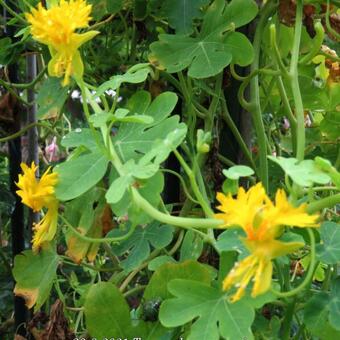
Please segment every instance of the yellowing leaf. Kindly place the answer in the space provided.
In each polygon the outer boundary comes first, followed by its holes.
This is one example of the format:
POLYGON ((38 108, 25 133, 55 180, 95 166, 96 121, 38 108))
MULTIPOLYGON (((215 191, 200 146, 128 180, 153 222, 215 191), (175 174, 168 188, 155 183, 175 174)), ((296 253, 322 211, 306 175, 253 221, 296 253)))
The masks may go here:
POLYGON ((32 308, 35 304, 35 311, 39 309, 44 303, 48 297, 55 277, 59 258, 57 254, 52 249, 43 249, 40 253, 34 254, 31 250, 27 250, 16 256, 14 262, 13 275, 16 282, 14 292, 15 294, 24 298, 26 302, 27 307, 32 308))

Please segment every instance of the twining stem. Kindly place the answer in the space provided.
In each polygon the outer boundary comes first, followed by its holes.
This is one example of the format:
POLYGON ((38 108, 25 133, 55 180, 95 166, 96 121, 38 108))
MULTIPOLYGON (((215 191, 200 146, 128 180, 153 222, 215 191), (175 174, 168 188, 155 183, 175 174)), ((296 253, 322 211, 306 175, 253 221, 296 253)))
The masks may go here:
MULTIPOLYGON (((259 176, 265 188, 268 189, 268 171, 267 148, 267 139, 263 121, 260 100, 259 78, 256 74, 250 81, 250 89, 251 111, 258 143, 259 155, 259 176)), ((264 29, 268 19, 276 5, 270 1, 265 6, 258 22, 254 38, 253 45, 255 54, 253 62, 251 65, 251 73, 252 73, 258 70, 260 66, 260 61, 261 43, 264 31, 264 29)))
POLYGON ((294 33, 294 37, 291 60, 289 72, 289 76, 290 80, 293 98, 295 106, 295 113, 297 125, 296 128, 296 135, 297 140, 296 145, 296 158, 300 161, 304 159, 305 139, 305 132, 304 111, 302 99, 300 90, 298 74, 298 62, 300 45, 302 25, 302 11, 303 9, 302 0, 297 0, 296 7, 295 29, 294 33))
POLYGON ((322 44, 324 40, 324 29, 322 23, 318 20, 314 25, 315 32, 316 34, 311 44, 311 50, 305 55, 300 59, 300 64, 306 64, 310 62, 313 58, 314 56, 318 54, 321 48, 322 44))
POLYGON ((60 137, 56 131, 49 126, 43 123, 39 122, 35 122, 30 124, 29 124, 19 131, 11 135, 1 138, 0 139, 0 143, 6 142, 10 140, 14 139, 22 135, 28 131, 30 129, 36 127, 41 127, 45 128, 49 130, 54 134, 60 137))
POLYGON ((333 29, 330 23, 329 16, 330 18, 330 0, 327 0, 327 4, 326 17, 326 26, 328 31, 338 39, 340 39, 340 35, 337 31, 333 29))
POLYGON ((256 167, 251 154, 246 144, 239 131, 232 118, 230 114, 224 97, 223 97, 221 101, 222 105, 222 117, 225 122, 226 123, 233 134, 239 145, 241 149, 244 156, 248 162, 251 167, 256 171, 256 167))
POLYGON ((183 158, 177 150, 173 151, 179 161, 183 169, 187 175, 189 179, 193 192, 195 195, 204 212, 208 217, 212 218, 214 215, 210 207, 204 198, 200 191, 197 183, 195 177, 194 173, 189 167, 183 158))
POLYGON ((0 79, 0 84, 4 86, 8 86, 23 90, 28 89, 35 86, 42 78, 44 75, 47 69, 46 65, 42 70, 31 82, 27 83, 11 83, 1 80, 0 79))
POLYGON ((103 243, 116 242, 120 242, 130 237, 133 233, 136 227, 135 225, 131 226, 127 233, 121 236, 114 237, 96 238, 89 237, 82 234, 73 226, 66 220, 64 216, 60 215, 59 216, 65 225, 78 237, 83 240, 88 242, 95 243, 103 243))
POLYGON ((299 293, 311 282, 314 272, 316 260, 315 259, 315 239, 313 231, 311 229, 307 229, 308 234, 310 239, 310 261, 307 273, 303 282, 297 287, 292 290, 285 292, 280 292, 278 291, 273 288, 271 288, 271 290, 275 295, 279 297, 286 298, 291 297, 298 294, 299 293))

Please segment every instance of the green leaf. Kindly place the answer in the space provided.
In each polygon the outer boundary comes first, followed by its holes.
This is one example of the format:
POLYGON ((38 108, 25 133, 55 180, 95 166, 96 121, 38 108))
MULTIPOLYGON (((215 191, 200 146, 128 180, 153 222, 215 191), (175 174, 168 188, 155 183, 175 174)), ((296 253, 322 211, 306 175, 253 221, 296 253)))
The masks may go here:
POLYGON ((320 124, 320 129, 323 133, 327 135, 328 139, 335 140, 340 137, 339 136, 340 126, 340 116, 339 112, 335 111, 330 111, 332 112, 327 112, 320 124))
POLYGON ((317 166, 313 160, 304 160, 300 162, 294 158, 289 158, 268 156, 268 158, 280 166, 287 175, 297 184, 304 187, 311 187, 314 183, 323 184, 327 184, 331 179, 329 175, 323 171, 317 166))
POLYGON ((123 197, 127 189, 133 182, 133 178, 130 176, 121 176, 123 177, 119 177, 113 181, 109 188, 109 189, 106 194, 106 199, 108 203, 113 204, 118 203, 123 197))
POLYGON ((50 293, 56 274, 59 258, 55 251, 44 249, 42 251, 36 254, 29 250, 27 250, 16 256, 14 262, 13 275, 16 282, 14 292, 15 294, 23 297, 26 301, 26 305, 30 308, 35 305, 35 311, 38 311, 50 295, 50 293))
POLYGON ((330 297, 329 312, 330 312, 329 317, 329 321, 332 327, 338 331, 340 331, 340 279, 338 276, 338 278, 333 281, 332 280, 331 287, 330 297))
POLYGON ((322 291, 321 293, 314 295, 307 303, 304 309, 304 322, 307 326, 308 330, 315 334, 320 332, 324 326, 327 321, 328 313, 327 304, 328 306, 328 294, 322 291))
POLYGON ((255 316, 254 310, 248 304, 241 301, 234 303, 229 303, 225 294, 219 290, 200 282, 180 279, 169 281, 168 287, 169 291, 176 298, 165 300, 161 305, 159 317, 162 324, 166 327, 177 327, 192 321, 191 329, 187 340, 218 340, 222 337, 226 339, 254 339, 250 328, 255 316))
POLYGON ((102 179, 106 172, 108 161, 107 157, 99 150, 94 150, 93 152, 82 155, 78 158, 67 161, 57 165, 53 170, 58 173, 59 180, 56 189, 56 196, 59 200, 64 201, 73 199, 81 195, 90 189, 102 179))
POLYGON ((67 98, 68 94, 68 88, 62 86, 59 78, 49 77, 43 83, 38 93, 37 98, 38 110, 37 115, 38 119, 43 119, 54 118, 58 116, 67 98))
POLYGON ((107 10, 107 3, 111 1, 116 1, 114 0, 88 0, 88 3, 93 5, 92 6, 91 18, 92 16, 94 19, 94 20, 98 21, 108 13, 107 10))
POLYGON ((321 261, 327 264, 335 264, 340 261, 340 225, 336 223, 332 222, 323 222, 320 228, 320 231, 322 243, 317 246, 317 255, 320 260, 321 261))
POLYGON ((120 201, 123 197, 125 193, 129 186, 133 184, 136 180, 134 179, 140 179, 142 180, 150 178, 154 176, 158 170, 158 165, 154 164, 146 164, 144 165, 139 163, 135 165, 135 161, 131 158, 128 162, 123 165, 122 170, 124 172, 124 176, 118 177, 114 180, 110 186, 109 190, 107 191, 106 198, 108 203, 114 204, 120 201))
POLYGON ((251 167, 240 165, 235 165, 237 166, 233 166, 226 170, 224 168, 223 173, 227 178, 234 180, 238 180, 241 177, 247 177, 253 175, 254 173, 253 169, 249 168, 251 167))
MULTIPOLYGON (((132 200, 130 192, 126 191, 121 200, 115 204, 111 204, 112 211, 114 212, 116 216, 120 216, 121 217, 127 215, 129 216, 129 220, 136 224, 144 224, 149 223, 152 219, 151 217, 133 205, 133 200, 132 200)), ((164 186, 164 177, 161 172, 157 172, 154 176, 145 180, 141 180, 137 182, 139 187, 139 192, 149 203, 155 207, 158 207, 161 198, 160 194, 163 190, 164 186)))
POLYGON ((315 163, 320 169, 328 174, 331 178, 333 183, 336 185, 339 190, 340 188, 340 174, 335 167, 332 166, 331 162, 326 159, 323 158, 318 156, 318 157, 315 158, 315 163))
POLYGON ((232 61, 233 63, 241 66, 245 66, 249 65, 253 61, 254 55, 254 51, 252 45, 248 39, 244 34, 237 32, 232 33, 234 34, 228 34, 223 41, 224 47, 227 51, 231 51, 232 55, 232 61))
POLYGON ((134 327, 131 321, 129 307, 122 294, 114 284, 107 282, 101 282, 91 286, 86 298, 84 308, 87 329, 90 335, 94 338, 101 339, 115 337, 121 338, 139 336, 145 336, 139 332, 141 332, 141 328, 144 328, 142 321, 138 325, 134 327))
POLYGON ((246 236, 244 231, 242 229, 238 228, 229 228, 226 230, 218 236, 217 243, 216 245, 220 252, 229 251, 235 251, 239 253, 241 257, 242 258, 248 255, 249 253, 245 246, 241 240, 241 238, 246 236))
POLYGON ((193 32, 192 22, 194 18, 199 18, 203 15, 200 9, 203 5, 206 5, 210 0, 165 0, 165 1, 162 7, 162 12, 164 16, 168 18, 169 25, 176 29, 176 33, 183 34, 189 34, 193 32))
POLYGON ((89 117, 89 122, 93 124, 94 127, 99 128, 102 126, 105 126, 108 121, 112 121, 114 119, 114 115, 111 113, 107 113, 101 112, 103 113, 98 113, 94 114, 89 117))
POLYGON ((127 109, 132 112, 134 113, 145 114, 150 105, 151 101, 151 96, 150 92, 144 90, 140 90, 133 94, 133 96, 129 98, 129 100, 127 104, 127 109))
POLYGON ((235 251, 222 251, 221 253, 220 251, 219 265, 218 280, 217 285, 221 290, 222 288, 224 279, 232 268, 234 267, 235 261, 236 263, 238 257, 238 253, 235 251))
POLYGON ((120 264, 123 269, 130 271, 134 269, 139 266, 142 262, 146 260, 150 254, 151 245, 156 249, 161 249, 165 247, 172 241, 173 235, 173 227, 166 225, 160 225, 160 222, 155 221, 149 225, 145 227, 141 227, 137 228, 133 234, 126 240, 122 241, 119 245, 112 246, 113 251, 118 255, 121 256, 125 253, 129 253, 128 254, 127 258, 121 261, 120 264))
POLYGON ((112 14, 114 14, 118 12, 122 9, 123 4, 123 0, 110 0, 108 1, 107 2, 107 11, 112 14))
POLYGON ((167 263, 176 263, 176 261, 173 257, 166 255, 162 255, 164 256, 159 256, 149 262, 148 269, 151 271, 155 271, 164 264, 167 263))
POLYGON ((203 248, 203 241, 201 236, 200 236, 196 233, 190 230, 188 230, 185 235, 181 248, 180 253, 180 261, 191 260, 197 260, 200 256, 202 252, 203 248))
POLYGON ((159 35, 159 41, 155 42, 150 45, 152 56, 160 66, 166 68, 169 73, 178 72, 188 67, 188 76, 195 78, 205 78, 213 76, 221 72, 231 61, 244 66, 250 63, 253 57, 252 46, 244 35, 238 32, 231 32, 232 28, 242 26, 256 16, 257 10, 256 4, 251 0, 233 0, 229 5, 223 0, 215 0, 208 9, 204 17, 201 31, 196 38, 178 34, 176 35, 163 34, 159 35))
POLYGON ((93 132, 90 129, 86 128, 80 129, 82 128, 78 128, 70 132, 62 138, 61 143, 62 146, 70 148, 73 147, 85 146, 89 150, 97 148, 97 144, 96 144, 94 135, 100 138, 100 135, 97 131, 93 136, 93 132))
MULTIPOLYGON (((86 236, 97 238, 102 236, 103 223, 102 218, 106 203, 103 191, 99 188, 95 187, 83 195, 65 204, 65 217, 70 224, 76 227, 79 232, 86 236)), ((66 255, 70 257, 75 263, 80 263, 83 258, 87 257, 91 263, 96 254, 99 247, 99 244, 88 242, 76 236, 71 230, 67 229, 65 234, 67 247, 66 255)))
POLYGON ((331 331, 340 335, 340 279, 338 278, 333 281, 332 280, 330 293, 322 292, 315 295, 308 301, 305 307, 304 312, 304 321, 309 331, 316 335, 321 337, 322 339, 326 339, 325 335, 331 331))
POLYGON ((223 181, 222 188, 223 193, 227 194, 236 195, 238 191, 239 187, 239 181, 237 180, 233 180, 229 178, 223 181))
POLYGON ((158 268, 151 278, 148 285, 145 290, 143 298, 147 301, 152 299, 157 298, 165 299, 171 296, 167 289, 167 283, 172 280, 177 278, 186 279, 202 282, 210 285, 212 278, 211 269, 207 266, 192 260, 189 260, 181 263, 167 263, 158 268))
MULTIPOLYGON (((179 116, 176 115, 169 117, 177 102, 177 95, 171 92, 165 92, 160 95, 146 108, 147 99, 145 98, 142 105, 138 104, 133 96, 129 108, 132 113, 139 109, 144 110, 140 113, 153 118, 153 123, 149 124, 141 124, 129 123, 121 126, 117 134, 112 140, 123 162, 126 162, 131 159, 141 159, 141 165, 147 165, 150 161, 158 165, 165 160, 171 152, 174 149, 183 141, 187 129, 184 123, 179 123, 179 116)), ((141 95, 137 93, 139 99, 141 95)))
POLYGON ((112 77, 101 85, 98 88, 96 92, 96 98, 105 93, 105 91, 110 89, 115 90, 120 87, 122 83, 130 83, 135 84, 140 83, 145 81, 148 75, 152 71, 148 63, 142 64, 137 64, 131 67, 127 72, 122 75, 116 75, 112 77))

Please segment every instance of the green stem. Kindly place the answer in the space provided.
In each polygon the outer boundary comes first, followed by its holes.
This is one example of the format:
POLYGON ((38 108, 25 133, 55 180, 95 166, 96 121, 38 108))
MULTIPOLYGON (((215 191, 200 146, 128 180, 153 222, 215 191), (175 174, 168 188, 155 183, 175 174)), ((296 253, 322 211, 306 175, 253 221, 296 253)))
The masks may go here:
POLYGON ((289 340, 290 338, 291 325, 293 318, 294 313, 296 304, 296 300, 294 299, 288 306, 286 310, 284 319, 282 325, 282 334, 281 338, 284 340, 289 340))
POLYGON ((16 18, 22 23, 26 26, 27 25, 27 21, 23 18, 14 10, 9 6, 7 5, 6 1, 2 0, 0 0, 0 4, 14 17, 16 18))
POLYGON ((276 28, 275 24, 271 24, 270 27, 270 39, 271 47, 273 54, 274 59, 279 69, 282 73, 283 76, 288 77, 289 75, 285 65, 284 64, 280 54, 279 49, 277 45, 276 38, 276 28))
MULTIPOLYGON (((267 139, 263 121, 260 100, 259 78, 257 74, 251 79, 250 84, 251 111, 258 143, 259 153, 259 176, 266 190, 268 190, 268 171, 267 148, 267 139)), ((260 61, 261 43, 265 27, 268 19, 277 5, 271 2, 267 2, 260 17, 256 30, 253 43, 255 53, 253 62, 251 65, 251 74, 260 68, 260 61)))
POLYGON ((330 22, 329 18, 330 14, 330 2, 331 1, 327 0, 327 4, 326 17, 326 26, 329 32, 333 35, 339 40, 340 40, 340 35, 337 31, 332 28, 330 22))
POLYGON ((27 89, 35 86, 36 83, 42 78, 45 73, 47 69, 47 67, 45 66, 42 71, 38 74, 34 80, 29 83, 24 84, 22 83, 12 83, 6 82, 0 79, 0 83, 5 86, 5 85, 20 89, 27 89))
POLYGON ((204 198, 202 194, 199 189, 194 173, 189 167, 183 158, 177 150, 173 151, 179 161, 183 169, 187 175, 189 179, 193 192, 194 193, 206 216, 213 218, 214 214, 207 202, 204 198))
POLYGON ((289 73, 290 82, 295 106, 295 114, 297 122, 297 129, 296 154, 296 158, 300 161, 304 159, 305 139, 305 132, 304 111, 302 99, 300 89, 298 77, 298 62, 300 45, 302 25, 302 12, 303 8, 302 4, 302 0, 297 0, 295 26, 294 39, 292 51, 291 61, 289 73))
POLYGON ((315 238, 312 230, 311 229, 307 229, 308 235, 309 233, 310 243, 310 263, 308 269, 308 271, 305 277, 303 282, 297 287, 287 292, 280 292, 272 288, 271 289, 272 292, 277 296, 282 298, 286 298, 294 296, 301 292, 310 282, 312 279, 314 273, 315 265, 315 238))
POLYGON ((322 290, 324 291, 328 291, 332 275, 332 265, 328 265, 327 268, 325 275, 325 278, 322 285, 322 290))
POLYGON ((14 139, 22 135, 28 131, 29 129, 40 126, 41 127, 43 127, 49 130, 53 133, 57 135, 58 135, 56 131, 44 123, 34 122, 24 127, 24 128, 17 132, 11 135, 6 137, 0 138, 0 143, 6 142, 10 140, 14 139))
POLYGON ((144 262, 129 274, 118 289, 122 292, 127 288, 129 284, 136 275, 143 269, 148 266, 149 262, 153 259, 158 256, 161 251, 160 249, 155 249, 150 255, 146 261, 144 262))
POLYGON ((143 198, 135 188, 131 188, 132 195, 133 199, 137 206, 138 206, 146 213, 150 216, 157 220, 166 224, 177 226, 187 229, 199 228, 203 229, 216 228, 220 227, 223 223, 223 221, 211 218, 207 219, 192 218, 188 218, 173 216, 165 214, 154 208, 148 201, 143 198))
POLYGON ((319 200, 309 204, 307 208, 307 212, 310 214, 315 213, 325 208, 330 208, 340 203, 340 194, 335 194, 337 195, 330 196, 319 200))
POLYGON ((256 166, 254 162, 251 154, 239 131, 232 118, 230 114, 224 97, 222 99, 222 117, 225 122, 228 126, 233 134, 241 149, 250 166, 255 170, 256 170, 256 166))
POLYGON ((219 160, 224 164, 227 166, 233 166, 237 165, 235 163, 224 156, 220 154, 217 155, 219 160))
POLYGON ((136 293, 141 292, 139 291, 145 290, 146 286, 147 285, 139 285, 131 289, 125 293, 123 294, 125 298, 135 294, 136 293))
POLYGON ((160 169, 160 171, 169 173, 177 177, 180 181, 182 185, 183 189, 184 192, 188 199, 194 203, 199 204, 199 201, 198 201, 191 196, 187 187, 185 181, 181 175, 174 171, 169 169, 160 169))
POLYGON ((59 216, 67 227, 78 237, 83 240, 88 242, 95 243, 103 243, 116 242, 120 242, 130 237, 133 233, 136 227, 137 226, 132 226, 127 233, 121 236, 116 237, 94 238, 86 236, 82 234, 74 227, 61 215, 59 215, 59 216))
POLYGON ((315 22, 314 27, 316 34, 312 41, 310 45, 311 49, 308 54, 307 54, 301 58, 300 63, 301 64, 306 64, 310 62, 314 57, 314 56, 318 54, 321 48, 322 44, 324 40, 324 29, 322 24, 319 20, 315 22))

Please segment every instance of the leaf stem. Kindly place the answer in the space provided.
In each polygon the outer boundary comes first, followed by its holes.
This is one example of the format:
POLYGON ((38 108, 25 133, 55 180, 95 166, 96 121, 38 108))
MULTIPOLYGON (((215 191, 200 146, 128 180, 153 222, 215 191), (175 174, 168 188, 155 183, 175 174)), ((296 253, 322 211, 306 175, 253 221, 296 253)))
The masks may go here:
MULTIPOLYGON (((202 229, 217 228, 223 224, 223 221, 215 219, 209 218, 208 219, 190 218, 181 217, 165 214, 154 208, 148 201, 143 198, 135 188, 131 188, 131 190, 134 202, 146 213, 150 216, 159 221, 168 224, 181 227, 187 229, 199 228, 202 229)), ((205 234, 202 235, 206 236, 205 234)))
MULTIPOLYGON (((258 143, 259 155, 259 176, 266 190, 268 190, 268 171, 267 148, 267 138, 262 117, 260 98, 259 79, 258 75, 256 75, 250 79, 250 90, 251 110, 258 143)), ((254 51, 255 53, 253 62, 251 65, 251 73, 255 72, 259 69, 260 65, 261 41, 262 41, 264 29, 268 19, 276 5, 276 3, 271 2, 267 2, 260 17, 256 30, 253 43, 254 51)))
POLYGON ((43 123, 39 122, 36 122, 29 124, 19 131, 11 135, 1 138, 0 139, 0 143, 6 142, 10 140, 14 139, 22 135, 28 131, 30 129, 36 127, 43 127, 49 130, 60 137, 54 129, 43 123))
POLYGON ((340 194, 336 194, 319 200, 309 204, 307 208, 307 212, 310 214, 317 212, 325 208, 330 208, 340 203, 340 194))
POLYGON ((313 232, 309 227, 307 230, 310 240, 310 263, 308 269, 308 271, 303 282, 297 287, 287 292, 280 292, 276 290, 273 288, 271 288, 271 291, 277 296, 282 298, 286 298, 294 296, 301 292, 310 282, 311 281, 314 274, 315 264, 316 263, 315 256, 315 238, 313 232))
POLYGON ((188 177, 193 191, 206 216, 212 218, 214 216, 213 212, 200 191, 197 183, 195 177, 194 173, 189 167, 183 158, 177 150, 173 151, 179 161, 184 170, 188 177))
POLYGON ((292 51, 291 61, 290 65, 289 76, 295 107, 295 113, 297 124, 296 133, 297 131, 296 152, 296 158, 300 161, 304 159, 305 139, 305 132, 304 111, 300 88, 299 84, 298 73, 298 63, 302 26, 302 12, 303 8, 302 4, 302 0, 297 0, 296 9, 295 29, 294 34, 294 39, 292 51))
POLYGON ((134 231, 136 227, 137 226, 132 225, 132 226, 127 233, 121 236, 114 237, 96 238, 89 237, 82 234, 74 227, 68 222, 64 216, 60 215, 59 216, 65 225, 78 237, 83 240, 88 242, 95 243, 103 243, 116 242, 120 242, 130 237, 134 231))

